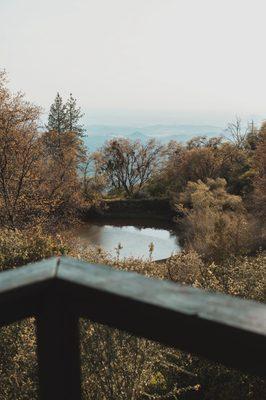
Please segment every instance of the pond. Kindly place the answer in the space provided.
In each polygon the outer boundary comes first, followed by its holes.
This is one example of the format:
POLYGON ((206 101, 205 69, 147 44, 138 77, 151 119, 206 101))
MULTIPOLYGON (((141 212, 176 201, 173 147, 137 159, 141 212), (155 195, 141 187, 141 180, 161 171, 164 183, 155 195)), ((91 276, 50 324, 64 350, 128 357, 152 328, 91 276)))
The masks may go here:
POLYGON ((152 257, 153 261, 170 257, 174 253, 180 251, 180 247, 177 235, 173 224, 152 220, 114 219, 106 219, 93 220, 75 229, 74 233, 83 245, 101 246, 105 251, 109 252, 112 256, 116 256, 116 249, 120 243, 122 247, 120 251, 120 258, 129 257, 142 257, 145 259, 149 258, 149 247, 152 242, 154 246, 152 257))

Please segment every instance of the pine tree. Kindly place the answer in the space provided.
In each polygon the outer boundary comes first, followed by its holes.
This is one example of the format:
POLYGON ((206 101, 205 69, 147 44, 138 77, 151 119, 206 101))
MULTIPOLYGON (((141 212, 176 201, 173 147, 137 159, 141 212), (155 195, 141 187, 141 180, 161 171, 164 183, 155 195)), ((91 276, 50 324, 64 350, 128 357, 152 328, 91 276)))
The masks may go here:
POLYGON ((62 98, 58 92, 57 94, 53 104, 51 105, 49 114, 48 119, 48 123, 47 127, 48 131, 54 131, 60 134, 65 132, 67 129, 67 115, 66 106, 63 102, 62 98))
POLYGON ((82 114, 80 107, 77 107, 77 102, 75 98, 73 96, 71 92, 68 100, 66 104, 66 126, 68 131, 74 132, 77 136, 82 137, 83 137, 84 129, 83 125, 79 124, 80 119, 82 118, 84 114, 82 114))
POLYGON ((86 156, 86 151, 82 137, 83 137, 83 126, 79 124, 79 120, 83 115, 80 109, 76 104, 76 102, 71 93, 67 103, 63 103, 62 97, 57 93, 56 98, 50 108, 50 112, 48 118, 47 132, 42 136, 48 153, 61 169, 62 171, 68 165, 67 169, 74 168, 76 171, 84 161, 86 156))

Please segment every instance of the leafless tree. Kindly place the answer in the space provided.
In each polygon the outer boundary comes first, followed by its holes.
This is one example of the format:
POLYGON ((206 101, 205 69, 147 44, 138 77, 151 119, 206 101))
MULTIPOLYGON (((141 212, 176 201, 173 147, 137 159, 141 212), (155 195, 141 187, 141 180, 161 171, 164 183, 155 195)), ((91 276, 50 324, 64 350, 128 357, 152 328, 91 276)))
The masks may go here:
POLYGON ((254 125, 254 123, 248 124, 246 128, 243 128, 241 119, 237 116, 236 115, 235 121, 228 124, 227 129, 226 127, 226 132, 228 135, 228 139, 232 142, 239 148, 243 148, 246 142, 248 134, 254 125))
POLYGON ((152 176, 158 169, 160 165, 163 153, 163 146, 159 144, 154 140, 149 140, 147 143, 143 144, 139 141, 131 141, 128 139, 121 138, 108 141, 99 152, 94 155, 96 169, 98 173, 106 175, 109 182, 110 186, 118 190, 124 190, 127 196, 130 197, 140 192, 152 176))

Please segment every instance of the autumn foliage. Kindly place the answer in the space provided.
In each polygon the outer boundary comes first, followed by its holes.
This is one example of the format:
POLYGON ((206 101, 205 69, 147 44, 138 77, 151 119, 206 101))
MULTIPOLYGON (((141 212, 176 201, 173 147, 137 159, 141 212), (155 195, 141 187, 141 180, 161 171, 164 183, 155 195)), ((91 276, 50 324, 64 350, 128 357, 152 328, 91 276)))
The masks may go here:
POLYGON ((54 130, 42 132, 39 128, 40 108, 26 101, 23 93, 11 94, 6 85, 6 75, 2 72, 0 76, 0 225, 14 229, 39 224, 51 224, 54 220, 58 221, 68 217, 74 212, 80 200, 79 195, 80 184, 78 174, 78 168, 85 159, 85 151, 79 134, 69 130, 60 132, 54 130))
MULTIPOLYGON (((82 114, 71 94, 65 104, 58 93, 50 109, 47 126, 40 127, 40 108, 28 102, 22 93, 13 94, 8 88, 6 74, 1 71, 0 76, 0 270, 19 267, 24 264, 54 255, 67 254, 93 263, 108 264, 113 267, 179 283, 265 302, 266 249, 266 123, 257 129, 253 123, 243 130, 239 119, 228 125, 227 137, 211 138, 197 137, 184 144, 173 141, 164 147, 152 139, 144 143, 123 138, 111 139, 98 152, 88 155, 83 142, 84 130, 80 122, 82 114), (175 221, 184 250, 160 263, 152 261, 153 247, 149 247, 150 259, 120 259, 121 244, 117 244, 117 257, 113 258, 100 248, 87 247, 70 237, 60 235, 61 225, 78 217, 80 208, 99 207, 102 198, 107 196, 132 197, 168 197, 175 214, 175 221)), ((265 381, 223 367, 98 324, 81 321, 81 344, 84 399, 133 399, 137 400, 152 399, 204 399, 261 400, 265 394, 265 381)), ((0 398, 4 400, 15 398, 19 400, 36 399, 38 390, 34 321, 30 320, 2 328, 0 332, 0 398)))

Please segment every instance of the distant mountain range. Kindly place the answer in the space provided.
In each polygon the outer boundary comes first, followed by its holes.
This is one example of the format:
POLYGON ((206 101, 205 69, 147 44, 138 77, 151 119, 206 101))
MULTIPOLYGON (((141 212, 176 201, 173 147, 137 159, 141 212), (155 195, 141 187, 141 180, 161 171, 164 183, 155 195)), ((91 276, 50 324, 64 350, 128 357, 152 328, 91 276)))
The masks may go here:
POLYGON ((155 138, 163 144, 165 144, 172 140, 175 140, 180 142, 184 142, 196 136, 205 136, 209 137, 220 136, 223 132, 223 128, 209 125, 152 125, 135 128, 128 126, 119 126, 97 125, 91 125, 86 128, 87 135, 84 137, 84 141, 90 152, 96 151, 99 148, 108 140, 115 137, 123 137, 144 142, 152 138, 155 138))

